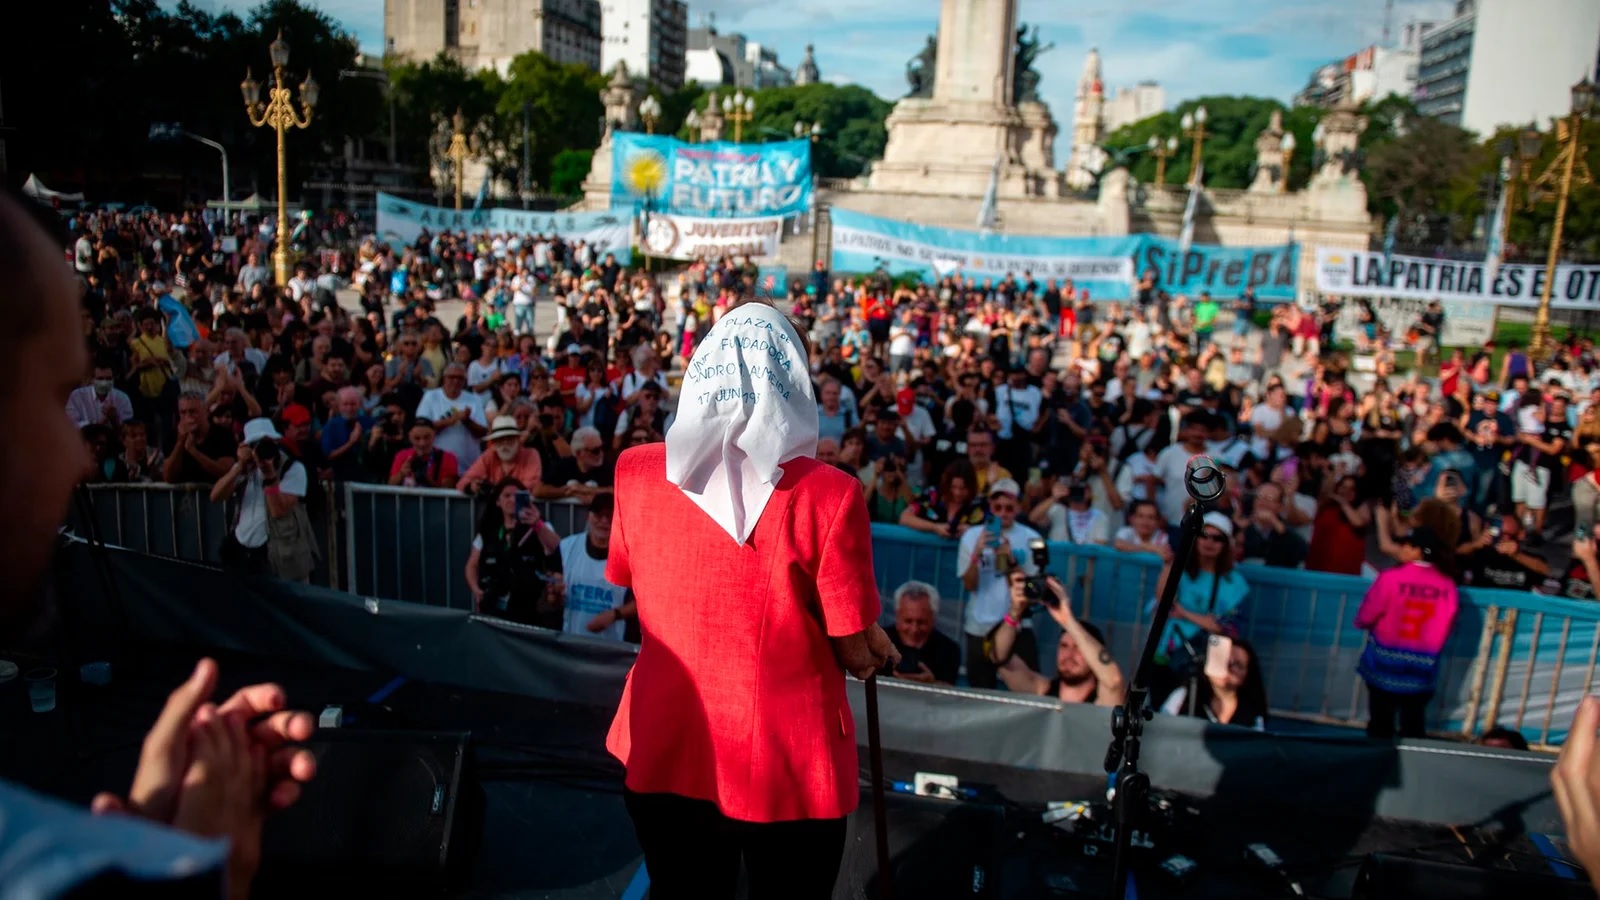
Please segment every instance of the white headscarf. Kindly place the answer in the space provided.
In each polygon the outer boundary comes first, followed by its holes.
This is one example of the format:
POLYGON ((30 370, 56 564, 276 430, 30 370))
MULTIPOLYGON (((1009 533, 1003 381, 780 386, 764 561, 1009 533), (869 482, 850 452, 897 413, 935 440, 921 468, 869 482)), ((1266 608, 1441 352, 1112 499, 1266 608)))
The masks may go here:
POLYGON ((697 348, 685 372, 674 423, 666 435, 666 476, 740 544, 745 543, 783 474, 782 465, 792 459, 816 455, 819 422, 804 343, 785 317, 767 304, 749 303, 725 313, 697 348))

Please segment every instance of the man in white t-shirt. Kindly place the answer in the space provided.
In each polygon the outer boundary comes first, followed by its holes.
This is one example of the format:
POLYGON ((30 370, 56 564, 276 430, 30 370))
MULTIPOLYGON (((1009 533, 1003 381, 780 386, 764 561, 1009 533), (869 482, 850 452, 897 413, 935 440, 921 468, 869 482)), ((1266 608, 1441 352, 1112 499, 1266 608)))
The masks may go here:
POLYGON ((517 335, 534 334, 534 313, 535 293, 537 289, 537 279, 531 271, 521 271, 514 277, 512 284, 513 331, 517 335))
MULTIPOLYGON (((958 544, 958 573, 969 596, 964 622, 968 682, 972 687, 993 688, 998 684, 997 671, 984 647, 993 631, 1010 612, 1009 574, 1019 568, 1028 575, 1039 574, 1028 543, 1043 538, 1036 530, 1017 521, 1021 506, 1019 485, 1012 479, 1003 477, 990 486, 989 497, 991 520, 982 526, 967 528, 958 544)), ((1037 670, 1037 647, 1030 620, 1020 622, 1016 650, 1024 661, 1037 670)))
POLYGON ((93 273, 96 259, 94 244, 88 234, 82 234, 76 241, 74 247, 74 269, 79 275, 86 276, 93 273))
POLYGON ((434 446, 455 455, 462 470, 468 469, 481 453, 481 441, 488 431, 483 395, 465 390, 467 377, 466 368, 457 362, 446 366, 440 387, 425 392, 416 412, 417 417, 434 423, 437 433, 434 446))
POLYGON ((615 497, 610 494, 597 494, 590 504, 586 531, 568 536, 561 541, 559 551, 561 557, 565 599, 563 631, 575 634, 591 634, 619 641, 624 640, 625 622, 634 616, 633 603, 629 591, 605 580, 605 572, 615 497))
POLYGON ((1159 453, 1155 462, 1155 474, 1160 477, 1163 488, 1158 499, 1162 517, 1169 526, 1179 525, 1192 500, 1186 490, 1187 463, 1191 457, 1206 453, 1208 435, 1212 417, 1202 410, 1181 420, 1178 443, 1168 446, 1159 453))
POLYGON ((1258 459, 1266 460, 1270 458, 1272 437, 1281 427, 1287 416, 1294 415, 1287 408, 1287 394, 1283 385, 1276 384, 1268 388, 1264 402, 1253 408, 1248 420, 1253 434, 1252 451, 1258 459))

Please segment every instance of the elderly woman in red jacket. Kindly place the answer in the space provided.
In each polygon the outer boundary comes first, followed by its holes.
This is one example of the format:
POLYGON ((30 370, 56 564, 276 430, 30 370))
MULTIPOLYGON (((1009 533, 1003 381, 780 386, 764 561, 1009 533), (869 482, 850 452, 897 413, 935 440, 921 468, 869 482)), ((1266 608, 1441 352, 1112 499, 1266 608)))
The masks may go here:
POLYGON ((641 648, 608 738, 608 748, 626 767, 626 800, 648 867, 653 898, 733 898, 742 858, 753 897, 830 897, 843 852, 847 816, 858 804, 858 764, 853 720, 843 681, 847 671, 864 678, 899 655, 880 626, 866 506, 859 481, 815 459, 818 418, 805 347, 791 322, 769 305, 747 302, 728 311, 701 342, 686 370, 675 420, 664 441, 625 450, 616 465, 616 507, 606 573, 610 583, 631 588, 642 635, 641 648))

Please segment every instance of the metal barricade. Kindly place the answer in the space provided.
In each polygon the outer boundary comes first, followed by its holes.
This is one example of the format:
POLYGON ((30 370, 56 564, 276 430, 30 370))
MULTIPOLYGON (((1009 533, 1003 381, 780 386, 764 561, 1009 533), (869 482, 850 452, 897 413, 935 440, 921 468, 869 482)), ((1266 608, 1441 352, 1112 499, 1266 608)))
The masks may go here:
MULTIPOLYGON (((1457 620, 1441 657, 1437 697, 1429 707, 1431 729, 1472 736, 1500 723, 1523 732, 1533 744, 1552 745, 1563 739, 1578 701, 1593 686, 1600 649, 1600 604, 1518 592, 1463 588, 1457 620)), ((1368 716, 1365 687, 1356 669, 1367 635, 1352 624, 1371 581, 1360 577, 1243 564, 1237 568, 1252 588, 1240 620, 1242 633, 1257 649, 1273 715, 1333 724, 1362 725, 1368 716)), ((1107 547, 1051 544, 1051 570, 1072 592, 1075 614, 1102 627, 1108 647, 1131 677, 1152 615, 1161 565, 1155 556, 1119 553, 1107 547)), ((874 525, 875 575, 886 601, 898 585, 912 578, 934 584, 945 598, 936 627, 952 637, 960 637, 967 598, 958 579, 956 542, 892 525, 874 525)), ((1053 622, 1042 616, 1034 621, 1040 648, 1050 648, 1058 634, 1053 622)), ((1045 649, 1039 661, 1046 674, 1053 674, 1054 654, 1045 649)))
MULTIPOLYGON (((473 601, 463 573, 485 504, 455 490, 400 487, 350 482, 343 485, 346 590, 352 593, 460 609, 470 609, 473 601)), ((587 507, 571 500, 539 502, 541 513, 559 535, 566 536, 586 529, 587 507)))
MULTIPOLYGON (((81 536, 152 555, 218 565, 223 539, 235 523, 237 512, 231 500, 215 503, 209 499, 209 484, 150 484, 102 484, 85 486, 94 522, 84 522, 82 509, 76 501, 70 508, 66 524, 81 536)), ((304 500, 315 538, 317 563, 310 577, 313 584, 339 588, 342 552, 337 526, 340 498, 327 482, 312 488, 304 500)))

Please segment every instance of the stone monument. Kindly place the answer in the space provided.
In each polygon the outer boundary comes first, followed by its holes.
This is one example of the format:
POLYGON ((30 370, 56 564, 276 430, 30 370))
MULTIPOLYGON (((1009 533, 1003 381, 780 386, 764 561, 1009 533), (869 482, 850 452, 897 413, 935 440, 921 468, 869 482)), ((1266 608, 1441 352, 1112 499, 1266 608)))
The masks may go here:
POLYGON ((619 61, 613 70, 607 86, 600 94, 604 107, 604 130, 601 142, 593 153, 590 172, 583 184, 584 199, 578 206, 591 210, 609 209, 612 178, 612 133, 617 130, 631 131, 637 127, 640 96, 625 62, 619 61))
POLYGON ((1255 145, 1257 156, 1254 179, 1247 190, 1257 193, 1275 193, 1279 191, 1280 181, 1287 175, 1283 170, 1283 143, 1284 131, 1281 111, 1273 110, 1267 128, 1256 138, 1255 145))
POLYGON ((1096 149, 1105 138, 1104 93, 1101 75, 1101 59, 1097 48, 1092 48, 1087 57, 1076 91, 1072 149, 1065 180, 1068 187, 1082 192, 1092 187, 1098 176, 1096 169, 1096 149))
POLYGON ((1346 101, 1338 106, 1323 118, 1314 135, 1316 155, 1315 171, 1309 187, 1314 190, 1336 188, 1362 187, 1358 173, 1361 163, 1359 140, 1368 124, 1366 118, 1358 114, 1354 103, 1346 101))
POLYGON ((870 176, 871 190, 889 193, 927 193, 933 184, 941 194, 982 197, 1000 160, 999 197, 1059 196, 1061 175, 1054 170, 1054 142, 1057 129, 1048 109, 1037 97, 1038 77, 1031 64, 1044 47, 1017 24, 1017 0, 942 0, 939 32, 907 66, 908 96, 897 104, 887 123, 889 134, 883 160, 875 165, 870 176))

